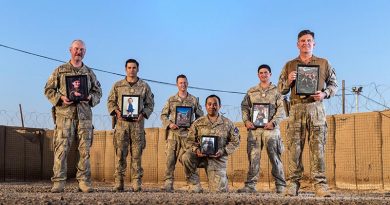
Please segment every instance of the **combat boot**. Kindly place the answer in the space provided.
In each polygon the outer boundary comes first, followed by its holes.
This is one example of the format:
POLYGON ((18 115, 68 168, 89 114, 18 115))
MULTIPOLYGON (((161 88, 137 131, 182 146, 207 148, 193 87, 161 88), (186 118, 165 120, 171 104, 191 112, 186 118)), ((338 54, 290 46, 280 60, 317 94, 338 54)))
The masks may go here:
POLYGON ((331 197, 331 193, 328 190, 327 186, 325 185, 317 185, 315 188, 315 196, 318 197, 331 197))
POLYGON ((124 191, 124 180, 122 179, 115 179, 115 185, 113 189, 114 192, 120 192, 124 191))
POLYGON ((189 192, 194 193, 202 193, 203 191, 203 190, 200 183, 198 183, 194 185, 192 183, 189 188, 189 192))
POLYGON ((85 193, 90 193, 94 191, 94 189, 92 187, 91 183, 88 181, 79 181, 79 190, 85 193))
POLYGON ((131 187, 130 191, 135 192, 141 192, 142 190, 142 183, 141 179, 136 179, 133 181, 132 188, 131 187))
POLYGON ((283 194, 285 191, 285 186, 276 186, 276 193, 279 194, 283 194))
POLYGON ((257 193, 257 189, 256 189, 255 185, 251 185, 247 184, 242 188, 237 190, 238 193, 257 193))
POLYGON ((284 195, 287 196, 298 196, 298 192, 300 187, 300 183, 298 182, 292 182, 288 185, 287 189, 285 189, 284 195))
POLYGON ((162 188, 164 191, 169 192, 173 192, 174 188, 173 187, 173 181, 171 180, 166 180, 164 186, 162 188))
POLYGON ((57 181, 53 183, 53 186, 51 190, 52 193, 57 193, 64 192, 65 185, 65 181, 58 181, 57 183, 57 181))

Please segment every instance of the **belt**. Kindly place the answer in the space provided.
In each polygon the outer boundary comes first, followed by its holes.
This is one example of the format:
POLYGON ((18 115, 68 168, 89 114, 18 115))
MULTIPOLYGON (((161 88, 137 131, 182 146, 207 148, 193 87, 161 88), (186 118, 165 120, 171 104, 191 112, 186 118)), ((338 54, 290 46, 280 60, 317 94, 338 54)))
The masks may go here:
POLYGON ((312 98, 307 98, 309 99, 293 99, 290 101, 291 105, 299 104, 303 104, 312 103, 316 101, 312 98))

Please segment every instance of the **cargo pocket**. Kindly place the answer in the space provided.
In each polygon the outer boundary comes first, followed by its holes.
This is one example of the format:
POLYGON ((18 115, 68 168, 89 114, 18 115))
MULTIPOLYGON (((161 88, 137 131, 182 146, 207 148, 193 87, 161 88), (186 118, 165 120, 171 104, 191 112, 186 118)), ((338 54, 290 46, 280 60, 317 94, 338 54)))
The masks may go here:
POLYGON ((280 156, 284 151, 284 145, 282 140, 279 134, 277 141, 277 151, 280 156))

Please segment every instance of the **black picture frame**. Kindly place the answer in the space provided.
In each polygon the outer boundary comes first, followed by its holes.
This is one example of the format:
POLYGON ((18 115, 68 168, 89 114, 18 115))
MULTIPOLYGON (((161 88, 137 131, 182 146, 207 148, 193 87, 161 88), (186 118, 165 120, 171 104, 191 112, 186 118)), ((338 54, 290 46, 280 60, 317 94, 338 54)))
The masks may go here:
POLYGON ((122 118, 132 121, 132 120, 137 120, 140 113, 140 95, 122 95, 121 100, 121 114, 122 118))
POLYGON ((269 122, 270 120, 270 104, 268 103, 253 103, 252 108, 251 116, 251 120, 253 124, 256 128, 264 128, 265 124, 269 122))
POLYGON ((73 103, 78 103, 81 101, 88 101, 89 92, 88 91, 88 79, 87 75, 73 75, 69 76, 65 76, 66 86, 66 94, 69 100, 75 102, 73 103))
POLYGON ((297 76, 295 84, 296 84, 296 94, 299 95, 304 95, 306 96, 315 94, 316 91, 318 91, 319 75, 319 65, 297 65, 297 76))
POLYGON ((211 155, 215 155, 217 153, 218 149, 218 137, 216 136, 201 136, 200 141, 200 149, 201 153, 207 156, 211 155))
POLYGON ((176 109, 175 119, 175 123, 178 127, 183 128, 189 128, 191 125, 192 121, 193 109, 192 107, 184 106, 176 106, 175 111, 176 109))

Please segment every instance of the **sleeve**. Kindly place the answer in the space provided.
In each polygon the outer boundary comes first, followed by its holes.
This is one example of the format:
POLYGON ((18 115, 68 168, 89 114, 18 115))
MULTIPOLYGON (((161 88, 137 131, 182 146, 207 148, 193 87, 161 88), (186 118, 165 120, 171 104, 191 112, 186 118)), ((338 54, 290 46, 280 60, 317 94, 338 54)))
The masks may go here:
POLYGON ((286 64, 283 68, 281 73, 279 77, 278 85, 278 89, 281 94, 285 95, 289 93, 290 91, 290 85, 288 83, 288 75, 287 70, 288 64, 286 64))
POLYGON ((237 149, 238 149, 240 142, 240 138, 239 129, 232 123, 234 122, 230 122, 229 125, 229 131, 228 142, 225 148, 225 152, 229 155, 230 155, 237 149))
POLYGON ((59 91, 59 87, 58 87, 60 84, 58 77, 58 69, 56 69, 50 76, 44 88, 44 93, 53 106, 56 106, 60 104, 61 99, 61 94, 59 91))
POLYGON ((328 63, 328 75, 326 81, 325 79, 326 85, 326 89, 325 87, 324 91, 326 94, 326 98, 328 98, 333 97, 336 93, 338 89, 338 85, 336 77, 335 69, 328 63))
POLYGON ((170 112, 170 99, 168 99, 168 100, 165 104, 162 110, 161 115, 160 117, 162 122, 162 126, 164 129, 168 129, 169 124, 172 123, 170 119, 169 120, 170 112))
POLYGON ((119 106, 118 105, 118 93, 116 88, 116 84, 114 84, 109 94, 107 101, 107 105, 108 111, 110 115, 115 115, 115 110, 120 110, 119 106))
POLYGON ((93 107, 100 103, 100 100, 102 96, 102 91, 100 83, 97 79, 96 75, 90 69, 91 81, 91 88, 89 92, 90 96, 91 96, 90 105, 93 107))
POLYGON ((204 113, 198 99, 196 97, 195 100, 196 98, 195 103, 196 101, 195 110, 195 119, 197 119, 203 116, 204 114, 204 113))
POLYGON ((275 126, 279 126, 280 122, 285 118, 285 112, 283 100, 283 96, 279 93, 277 93, 276 102, 276 108, 275 106, 276 111, 275 114, 272 119, 271 122, 273 122, 275 126))
POLYGON ((196 149, 199 149, 199 143, 197 130, 196 123, 193 123, 189 129, 188 136, 186 140, 186 141, 185 145, 186 149, 191 149, 194 153, 196 149))
POLYGON ((241 105, 242 119, 244 123, 248 121, 251 121, 251 116, 250 118, 251 113, 250 108, 251 110, 251 101, 249 96, 248 93, 244 96, 244 97, 241 103, 241 105))
POLYGON ((141 111, 144 115, 146 119, 148 119, 152 113, 154 109, 154 94, 152 92, 150 87, 146 83, 146 89, 144 101, 144 107, 142 111, 141 111))

